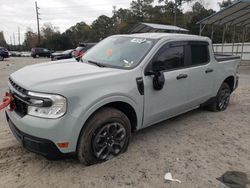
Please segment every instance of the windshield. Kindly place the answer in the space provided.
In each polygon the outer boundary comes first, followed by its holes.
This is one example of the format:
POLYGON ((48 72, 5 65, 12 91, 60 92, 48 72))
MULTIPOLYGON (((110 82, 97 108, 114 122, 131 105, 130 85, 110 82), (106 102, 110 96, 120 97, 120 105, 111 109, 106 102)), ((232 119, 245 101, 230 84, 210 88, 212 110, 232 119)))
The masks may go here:
POLYGON ((106 39, 99 43, 95 46, 83 56, 82 61, 85 62, 93 63, 98 63, 98 65, 117 68, 129 69, 134 67, 139 64, 142 59, 148 52, 151 49, 155 42, 155 40, 148 39, 142 38, 137 38, 121 36, 113 36, 106 39))

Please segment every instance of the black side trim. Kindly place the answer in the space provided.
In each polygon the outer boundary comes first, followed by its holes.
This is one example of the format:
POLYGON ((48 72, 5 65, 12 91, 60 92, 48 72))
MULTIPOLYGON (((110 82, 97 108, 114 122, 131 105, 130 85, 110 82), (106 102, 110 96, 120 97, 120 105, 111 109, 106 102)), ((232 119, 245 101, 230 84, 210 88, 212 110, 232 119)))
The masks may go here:
POLYGON ((46 139, 40 138, 33 136, 27 134, 19 130, 10 119, 7 113, 6 114, 6 118, 12 132, 18 141, 22 143, 23 147, 32 152, 36 153, 45 157, 50 160, 57 160, 59 159, 72 157, 75 154, 73 153, 62 153, 52 141, 46 139))
POLYGON ((141 95, 144 95, 144 87, 143 78, 142 77, 138 77, 137 79, 136 77, 137 86, 138 90, 141 95))
POLYGON ((208 100, 199 106, 204 107, 214 102, 215 100, 216 102, 216 97, 217 96, 213 97, 208 100))

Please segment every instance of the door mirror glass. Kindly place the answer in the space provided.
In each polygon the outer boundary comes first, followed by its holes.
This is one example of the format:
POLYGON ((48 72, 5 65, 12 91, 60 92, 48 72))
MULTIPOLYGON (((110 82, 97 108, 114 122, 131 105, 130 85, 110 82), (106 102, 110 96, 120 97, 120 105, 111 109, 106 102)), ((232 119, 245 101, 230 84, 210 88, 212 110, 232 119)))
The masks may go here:
POLYGON ((162 71, 158 71, 160 72, 156 72, 154 75, 153 80, 153 86, 155 90, 159 90, 163 89, 165 82, 165 77, 163 72, 162 71))

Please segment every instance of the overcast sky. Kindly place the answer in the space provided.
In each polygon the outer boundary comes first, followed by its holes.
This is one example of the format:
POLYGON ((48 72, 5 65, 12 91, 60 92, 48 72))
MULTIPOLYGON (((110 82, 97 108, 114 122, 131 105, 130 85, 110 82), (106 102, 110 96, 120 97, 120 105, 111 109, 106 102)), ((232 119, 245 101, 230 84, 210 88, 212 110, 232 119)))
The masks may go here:
MULTIPOLYGON (((99 16, 103 14, 108 16, 112 16, 112 7, 113 5, 119 8, 129 8, 131 0, 89 0, 37 0, 38 5, 41 19, 40 24, 42 25, 49 22, 58 27, 61 32, 65 31, 67 29, 78 22, 83 21, 89 24, 99 16)), ((12 43, 14 43, 14 34, 15 36, 15 43, 18 44, 18 25, 20 28, 20 32, 21 44, 24 39, 24 34, 29 26, 31 28, 36 32, 37 31, 36 20, 35 4, 35 0, 0 0, 0 31, 4 31, 5 38, 8 43, 10 43, 10 38, 12 38, 12 43)), ((215 10, 219 10, 218 2, 221 2, 223 0, 198 0, 202 1, 207 8, 212 8, 215 10)), ((187 4, 183 7, 185 11, 190 9, 191 4, 187 4)))

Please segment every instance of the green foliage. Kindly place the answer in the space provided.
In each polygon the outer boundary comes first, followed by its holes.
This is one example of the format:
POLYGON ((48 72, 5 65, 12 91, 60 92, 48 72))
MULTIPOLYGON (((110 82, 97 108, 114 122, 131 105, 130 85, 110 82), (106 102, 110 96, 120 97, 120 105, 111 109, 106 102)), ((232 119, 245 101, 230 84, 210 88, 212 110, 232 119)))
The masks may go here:
POLYGON ((98 17, 98 19, 93 22, 91 28, 92 32, 92 36, 91 37, 92 41, 97 42, 115 33, 115 24, 114 19, 104 15, 102 15, 98 17))
POLYGON ((225 1, 221 2, 223 3, 218 3, 220 7, 220 9, 226 8, 227 7, 233 4, 233 1, 231 0, 227 0, 225 1))
POLYGON ((28 50, 29 50, 37 45, 38 40, 38 36, 37 34, 33 32, 31 28, 27 28, 27 32, 25 34, 25 39, 23 43, 24 48, 28 50))
MULTIPOLYGON (((177 25, 189 29, 190 33, 198 35, 200 27, 196 24, 200 20, 207 17, 215 12, 214 10, 205 8, 201 3, 197 2, 192 6, 192 11, 183 13, 182 7, 183 3, 191 2, 193 0, 158 0, 159 4, 155 5, 153 4, 154 0, 133 0, 131 3, 130 8, 126 9, 121 8, 117 10, 113 6, 113 16, 109 17, 104 15, 99 16, 90 26, 84 22, 80 22, 66 30, 64 33, 60 33, 57 28, 50 24, 45 24, 41 30, 41 46, 56 50, 63 50, 76 47, 81 42, 97 42, 111 35, 128 33, 137 23, 144 22, 174 25, 174 13, 176 12, 177 21, 177 25)), ((24 44, 26 49, 29 50, 33 47, 37 46, 37 34, 30 29, 29 28, 25 35, 25 39, 24 44)), ((221 38, 223 30, 219 27, 216 27, 214 34, 214 42, 217 43, 221 42, 221 38)), ((228 28, 225 38, 227 42, 231 42, 232 34, 232 29, 228 28)), ((210 37, 211 35, 211 27, 207 26, 203 31, 203 35, 210 37)), ((233 3, 229 0, 220 4, 220 7, 223 8, 233 3)), ((241 41, 241 31, 237 30, 236 41, 241 41)), ((0 43, 1 41, 1 32, 0 34, 0 43)))
POLYGON ((140 21, 138 22, 142 22, 146 20, 149 16, 149 10, 152 9, 152 2, 153 4, 154 0, 135 0, 137 1, 132 1, 131 6, 131 10, 136 20, 140 21))

